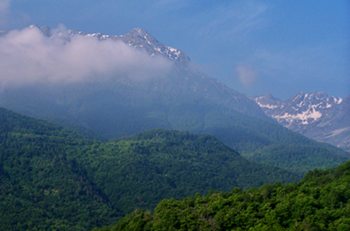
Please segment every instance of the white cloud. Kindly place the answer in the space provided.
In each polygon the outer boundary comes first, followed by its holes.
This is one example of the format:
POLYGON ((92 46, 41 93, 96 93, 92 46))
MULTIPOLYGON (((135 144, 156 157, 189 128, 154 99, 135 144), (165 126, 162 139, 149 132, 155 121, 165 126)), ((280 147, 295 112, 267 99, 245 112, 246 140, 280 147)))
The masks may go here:
POLYGON ((147 53, 128 46, 124 43, 120 41, 110 40, 98 40, 97 38, 78 35, 73 36, 71 39, 67 40, 65 34, 67 30, 61 28, 55 30, 52 36, 45 36, 37 27, 29 27, 24 29, 11 31, 5 35, 0 37, 0 84, 1 88, 8 87, 41 84, 62 84, 79 83, 89 81, 101 81, 112 78, 126 77, 136 80, 141 80, 163 75, 171 69, 171 62, 161 57, 151 57, 147 53))
POLYGON ((252 67, 245 65, 238 65, 236 68, 236 70, 237 76, 239 80, 243 86, 248 87, 252 85, 256 82, 256 79, 257 75, 255 71, 252 67))

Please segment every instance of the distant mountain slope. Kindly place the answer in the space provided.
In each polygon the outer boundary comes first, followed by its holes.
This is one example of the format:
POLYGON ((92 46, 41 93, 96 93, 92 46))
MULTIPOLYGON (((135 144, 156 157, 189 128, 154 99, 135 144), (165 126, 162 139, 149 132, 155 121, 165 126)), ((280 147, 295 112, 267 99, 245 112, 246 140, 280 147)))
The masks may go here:
POLYGON ((125 139, 114 142, 95 144, 85 151, 77 158, 80 164, 86 167, 88 174, 105 193, 110 199, 115 207, 119 208, 124 212, 130 212, 130 209, 139 208, 152 208, 161 198, 172 197, 180 198, 197 193, 204 193, 210 190, 229 190, 233 187, 248 187, 257 186, 269 182, 283 182, 297 180, 296 176, 280 169, 269 167, 264 167, 250 162, 243 158, 236 152, 224 145, 213 137, 204 135, 194 135, 184 132, 157 130, 141 134, 130 139, 125 139))
POLYGON ((97 230, 115 230, 133 230, 137 231, 148 230, 272 230, 350 230, 350 161, 335 169, 326 171, 314 171, 309 173, 301 183, 284 185, 267 185, 260 188, 245 191, 234 190, 230 193, 213 193, 206 196, 196 196, 180 200, 168 199, 160 202, 153 213, 141 210, 137 210, 118 221, 115 225, 97 230))
POLYGON ((0 91, 0 105, 20 113, 76 127, 80 127, 93 133, 98 137, 109 139, 122 138, 152 129, 160 128, 164 129, 188 131, 198 134, 208 134, 213 135, 230 147, 255 161, 268 160, 268 164, 275 166, 282 166, 289 170, 303 173, 315 167, 332 167, 346 160, 350 156, 340 150, 311 141, 284 128, 267 116, 254 101, 207 76, 194 68, 189 59, 182 51, 162 44, 142 29, 134 29, 125 35, 113 36, 96 33, 90 34, 69 30, 57 31, 46 28, 32 27, 28 29, 46 35, 49 43, 52 39, 67 43, 78 36, 82 36, 94 42, 108 42, 116 45, 122 43, 132 50, 140 52, 148 57, 161 57, 173 66, 167 74, 152 73, 153 77, 147 76, 143 73, 138 73, 139 80, 128 79, 128 72, 117 76, 97 76, 99 81, 60 85, 54 84, 20 87, 0 91), (285 157, 286 145, 293 146, 285 157), (262 153, 274 156, 260 159, 262 153), (307 159, 302 165, 298 165, 303 158, 307 159), (321 154, 313 158, 321 148, 321 154), (296 161, 293 156, 297 157, 296 161))
POLYGON ((317 92, 313 93, 301 93, 285 101, 277 99, 271 96, 262 96, 255 98, 258 105, 264 110, 266 114, 272 117, 284 126, 311 138, 322 142, 326 142, 345 149, 349 151, 350 147, 350 98, 341 98, 328 95, 324 93, 317 92))
POLYGON ((127 139, 104 143, 86 139, 71 131, 66 130, 43 121, 29 118, 0 108, 0 230, 86 230, 95 226, 106 225, 119 216, 138 207, 150 209, 160 200, 166 197, 181 197, 191 195, 197 192, 207 192, 211 190, 229 190, 233 187, 248 187, 270 182, 296 181, 299 177, 294 174, 275 168, 261 166, 248 161, 213 137, 194 135, 184 132, 155 130, 127 139))

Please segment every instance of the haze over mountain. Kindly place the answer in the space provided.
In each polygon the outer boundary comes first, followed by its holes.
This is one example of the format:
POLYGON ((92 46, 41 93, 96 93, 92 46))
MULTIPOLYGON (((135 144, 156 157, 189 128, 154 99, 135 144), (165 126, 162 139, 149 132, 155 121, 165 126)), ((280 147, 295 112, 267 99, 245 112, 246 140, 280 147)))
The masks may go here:
POLYGON ((264 96, 256 97, 255 100, 260 107, 264 110, 267 115, 271 117, 284 126, 299 133, 316 140, 332 144, 350 151, 350 97, 344 98, 330 96, 325 93, 317 92, 311 93, 300 93, 289 99, 285 100, 280 100, 271 96, 264 96))
POLYGON ((178 49, 163 45, 149 34, 138 28, 125 35, 113 36, 96 33, 90 34, 63 28, 52 29, 45 27, 31 26, 22 30, 10 32, 1 37, 0 44, 12 46, 0 52, 7 52, 8 59, 4 60, 5 67, 11 72, 1 78, 3 89, 0 93, 0 106, 28 115, 57 122, 82 129, 103 138, 114 138, 128 136, 151 129, 160 128, 182 130, 214 135, 227 145, 233 148, 252 160, 300 173, 318 167, 330 167, 347 159, 349 155, 330 146, 319 144, 287 130, 276 123, 266 115, 254 101, 218 82, 195 69, 186 55, 178 49), (20 69, 14 67, 23 61, 24 67, 20 69), (301 158, 305 158, 304 164, 299 163, 301 158), (16 82, 16 78, 28 80, 16 82), (32 71, 27 76, 25 70, 32 71), (58 72, 61 67, 66 71, 58 72))
MULTIPOLYGON (((53 29, 31 26, 20 31, 7 33, 1 40, 4 46, 14 40, 30 37, 37 38, 33 40, 24 40, 25 47, 34 48, 28 52, 22 52, 22 43, 12 42, 13 47, 3 51, 9 53, 13 61, 5 61, 0 63, 13 72, 1 77, 3 87, 1 104, 6 107, 38 116, 50 118, 48 108, 55 110, 60 107, 61 112, 52 113, 53 119, 66 119, 61 117, 76 117, 77 123, 90 126, 94 129, 116 129, 109 125, 104 128, 93 124, 84 113, 96 113, 93 120, 104 121, 98 117, 105 117, 109 114, 123 114, 123 109, 127 111, 140 110, 144 113, 132 113, 136 118, 128 118, 136 121, 142 119, 161 127, 172 125, 171 117, 175 117, 174 113, 184 116, 180 111, 185 110, 187 106, 198 102, 197 108, 210 107, 224 107, 228 110, 266 119, 263 112, 247 97, 217 82, 192 68, 189 58, 181 51, 175 48, 163 45, 143 30, 138 28, 125 35, 119 36, 104 35, 97 33, 91 34, 59 28, 53 29), (82 52, 83 62, 68 55, 77 50, 76 46, 82 50, 92 50, 87 55, 82 52), (17 77, 29 80, 20 82, 21 86, 11 86, 11 81, 17 77), (115 69, 104 68, 98 69, 100 63, 109 59, 113 60, 107 64, 115 69), (34 62, 39 62, 36 73, 25 73, 26 67, 31 70, 34 62), (22 61, 29 65, 22 67, 19 74, 13 66, 22 61), (67 64, 67 60, 72 63, 65 68, 66 72, 61 73, 55 66, 62 66, 67 64), (45 51, 41 57, 34 52, 37 46, 45 51), (83 63, 76 71, 76 62, 83 63), (27 100, 26 104, 17 103, 22 99, 27 100), (100 57, 105 59, 93 65, 100 57), (97 110, 96 107, 108 107, 103 110, 97 110), (128 52, 119 52, 120 47, 128 52), (58 60, 53 67, 52 60, 58 60), (148 67, 151 62, 155 69, 148 67), (117 69, 120 65, 124 70, 117 69), (179 111, 173 108, 179 106, 179 111), (167 70, 162 72, 162 68, 167 70), (46 96, 43 100, 42 95, 46 96)), ((131 134, 122 130, 118 131, 104 131, 104 136, 117 136, 131 134)), ((186 125, 195 128, 205 127, 205 121, 193 121, 186 125)), ((108 124, 118 123, 123 124, 118 118, 107 118, 115 121, 108 124)))

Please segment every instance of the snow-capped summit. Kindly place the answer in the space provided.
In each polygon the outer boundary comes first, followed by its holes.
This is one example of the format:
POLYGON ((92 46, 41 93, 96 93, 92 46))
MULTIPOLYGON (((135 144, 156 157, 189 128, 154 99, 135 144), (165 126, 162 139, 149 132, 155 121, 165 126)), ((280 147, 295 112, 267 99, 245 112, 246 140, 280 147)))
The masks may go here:
POLYGON ((260 96, 255 98, 255 101, 266 114, 271 117, 284 126, 309 137, 322 141, 331 143, 341 147, 346 147, 346 149, 350 150, 350 106, 349 98, 345 99, 340 97, 330 96, 328 94, 321 92, 306 93, 302 92, 286 100, 280 100, 270 96, 260 96))
POLYGON ((325 93, 321 92, 315 92, 313 93, 300 93, 294 97, 293 98, 293 102, 295 102, 299 108, 305 105, 306 104, 311 105, 316 103, 318 108, 323 109, 332 107, 333 105, 342 103, 343 98, 338 97, 330 96, 325 93))
POLYGON ((182 63, 186 63, 190 61, 190 58, 184 54, 184 52, 178 49, 168 46, 166 46, 161 43, 151 35, 143 29, 139 28, 135 28, 131 30, 131 31, 124 35, 120 36, 121 40, 123 40, 128 45, 136 48, 140 48, 146 50, 149 54, 153 56, 156 55, 161 55, 173 61, 182 63))
POLYGON ((287 127, 300 126, 305 126, 317 122, 333 108, 339 105, 343 102, 343 99, 339 97, 330 96, 325 93, 319 92, 314 92, 312 93, 300 93, 289 99, 285 101, 280 100, 275 98, 271 96, 261 96, 255 98, 256 103, 269 115, 287 127))

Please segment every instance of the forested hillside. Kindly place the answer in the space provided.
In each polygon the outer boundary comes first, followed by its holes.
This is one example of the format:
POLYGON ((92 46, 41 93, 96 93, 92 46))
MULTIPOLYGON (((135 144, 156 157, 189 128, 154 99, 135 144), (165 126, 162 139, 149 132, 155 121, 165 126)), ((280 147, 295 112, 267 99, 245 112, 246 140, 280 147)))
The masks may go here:
POLYGON ((281 185, 283 184, 266 185, 256 189, 245 190, 235 189, 228 193, 212 193, 205 196, 198 195, 181 200, 169 199, 161 201, 153 212, 137 210, 121 219, 114 225, 99 230, 171 230, 267 230, 334 230, 345 231, 350 230, 350 161, 335 169, 329 170, 317 170, 310 172, 300 183, 281 185))
POLYGON ((205 193, 211 190, 227 191, 234 187, 251 187, 270 182, 282 182, 295 181, 299 176, 277 168, 263 166, 250 162, 243 158, 236 152, 224 145, 212 136, 200 135, 194 135, 186 132, 155 130, 127 139, 105 143, 95 143, 90 146, 79 155, 75 154, 77 162, 87 170, 88 175, 105 193, 110 199, 115 207, 119 208, 124 212, 129 212, 135 208, 153 208, 160 199, 171 197, 180 198, 197 193, 205 193))
POLYGON ((0 230, 85 230, 93 226, 99 226, 109 222, 119 214, 117 210, 112 208, 108 199, 104 194, 85 174, 84 169, 75 162, 68 159, 67 151, 73 152, 78 148, 88 143, 75 134, 44 122, 21 116, 0 108, 0 230))
POLYGON ((0 110, 0 230, 33 230, 37 229, 84 230, 94 227, 109 224, 124 214, 138 208, 152 209, 161 199, 172 197, 178 198, 200 193, 220 190, 227 191, 234 187, 247 187, 256 186, 269 182, 295 181, 299 178, 294 174, 275 168, 261 166, 248 161, 213 137, 204 135, 194 135, 184 132, 157 130, 147 132, 131 138, 108 142, 89 140, 76 133, 42 121, 22 116, 4 109, 0 110))

